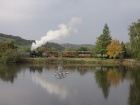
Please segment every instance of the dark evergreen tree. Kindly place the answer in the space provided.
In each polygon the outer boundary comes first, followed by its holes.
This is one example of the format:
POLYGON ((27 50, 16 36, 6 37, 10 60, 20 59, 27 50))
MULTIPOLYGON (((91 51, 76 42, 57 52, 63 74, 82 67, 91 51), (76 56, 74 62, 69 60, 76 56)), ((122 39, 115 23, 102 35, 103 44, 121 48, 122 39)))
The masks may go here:
POLYGON ((110 32, 109 28, 107 24, 104 25, 103 34, 102 34, 97 38, 96 43, 96 48, 95 46, 96 53, 104 55, 102 54, 106 54, 106 50, 107 46, 111 43, 112 39, 111 35, 110 37, 110 32))
POLYGON ((122 48, 122 53, 124 58, 127 57, 127 52, 125 44, 124 44, 122 40, 121 44, 122 48))

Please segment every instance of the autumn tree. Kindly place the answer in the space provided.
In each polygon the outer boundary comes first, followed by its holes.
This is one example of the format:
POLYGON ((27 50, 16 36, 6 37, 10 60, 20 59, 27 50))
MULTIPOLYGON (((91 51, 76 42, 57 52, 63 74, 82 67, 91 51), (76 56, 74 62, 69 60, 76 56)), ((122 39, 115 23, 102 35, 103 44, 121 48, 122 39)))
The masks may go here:
POLYGON ((121 53, 122 53, 122 47, 119 41, 120 40, 112 40, 111 44, 107 46, 107 53, 111 59, 112 57, 115 58, 116 58, 117 55, 121 53))
POLYGON ((112 39, 110 35, 110 31, 108 26, 106 23, 103 30, 103 33, 98 37, 96 41, 96 45, 95 50, 97 54, 106 54, 106 47, 110 44, 112 39))

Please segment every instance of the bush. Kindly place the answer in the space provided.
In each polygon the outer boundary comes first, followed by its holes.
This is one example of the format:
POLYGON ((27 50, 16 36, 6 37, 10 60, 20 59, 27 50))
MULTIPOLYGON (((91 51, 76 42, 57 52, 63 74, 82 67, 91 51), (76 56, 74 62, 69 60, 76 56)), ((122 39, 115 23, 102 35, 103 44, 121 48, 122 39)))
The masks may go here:
POLYGON ((17 50, 15 49, 8 49, 5 51, 6 52, 2 54, 1 58, 1 62, 5 63, 10 62, 18 62, 19 57, 18 54, 17 50))

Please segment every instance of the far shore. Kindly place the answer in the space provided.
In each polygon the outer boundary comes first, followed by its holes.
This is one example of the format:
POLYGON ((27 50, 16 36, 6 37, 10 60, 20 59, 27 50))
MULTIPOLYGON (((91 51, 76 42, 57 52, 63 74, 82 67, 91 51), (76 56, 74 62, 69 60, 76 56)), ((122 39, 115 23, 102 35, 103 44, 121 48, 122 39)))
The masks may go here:
POLYGON ((78 64, 83 65, 87 64, 94 65, 113 65, 111 66, 116 65, 117 67, 117 65, 132 66, 140 66, 140 61, 137 61, 133 59, 103 59, 99 58, 101 59, 97 58, 58 58, 53 57, 49 58, 23 58, 21 59, 22 63, 38 64, 78 64))

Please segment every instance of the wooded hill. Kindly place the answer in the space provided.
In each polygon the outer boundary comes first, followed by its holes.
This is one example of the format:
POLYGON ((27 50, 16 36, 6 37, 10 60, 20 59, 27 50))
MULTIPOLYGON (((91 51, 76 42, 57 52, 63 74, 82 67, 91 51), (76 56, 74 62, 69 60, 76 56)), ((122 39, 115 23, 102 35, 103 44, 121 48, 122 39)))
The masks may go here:
MULTIPOLYGON (((30 40, 24 39, 18 36, 9 35, 1 33, 0 34, 0 42, 14 41, 15 43, 18 47, 19 48, 21 49, 30 48, 32 43, 34 42, 34 40, 30 40)), ((75 48, 86 47, 93 48, 94 46, 95 45, 87 44, 80 44, 82 45, 72 44, 67 43, 65 44, 60 44, 52 42, 47 42, 44 46, 44 47, 51 48, 55 48, 55 49, 60 51, 61 50, 62 50, 67 47, 68 48, 75 48)))
POLYGON ((30 44, 35 41, 33 40, 27 40, 22 38, 18 36, 9 35, 0 33, 0 42, 10 41, 14 41, 16 45, 25 45, 30 44))
POLYGON ((61 46, 68 48, 75 48, 86 47, 91 48, 95 47, 95 45, 89 44, 74 44, 64 43, 66 44, 61 44, 61 46))
MULTIPOLYGON (((18 36, 9 35, 0 33, 0 42, 3 42, 14 41, 15 43, 18 47, 18 48, 22 48, 20 49, 25 48, 30 48, 32 43, 36 41, 32 40, 27 40, 22 38, 18 36)), ((48 42, 43 46, 50 48, 54 48, 58 50, 63 50, 61 49, 65 48, 60 45, 56 43, 48 42)))

